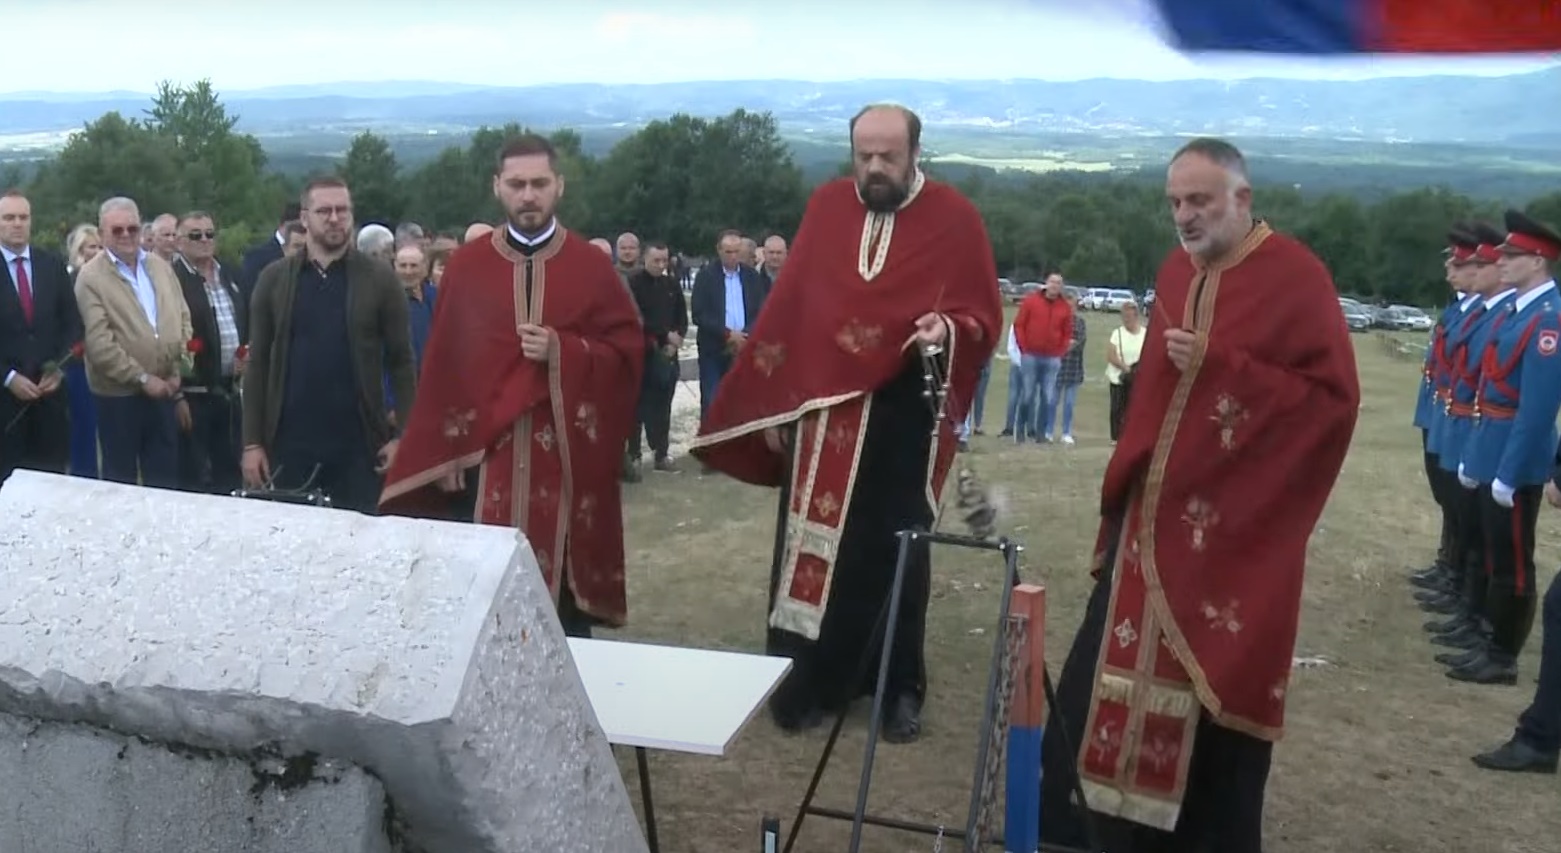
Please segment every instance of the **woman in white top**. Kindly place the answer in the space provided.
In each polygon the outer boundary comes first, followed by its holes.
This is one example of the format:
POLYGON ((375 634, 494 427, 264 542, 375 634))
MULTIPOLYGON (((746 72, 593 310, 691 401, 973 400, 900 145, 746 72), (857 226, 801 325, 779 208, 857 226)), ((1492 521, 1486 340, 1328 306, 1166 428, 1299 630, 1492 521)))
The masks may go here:
POLYGON ((1109 428, 1111 443, 1115 444, 1120 436, 1137 364, 1140 358, 1146 333, 1140 318, 1139 308, 1135 302, 1129 301, 1121 306, 1122 325, 1111 333, 1106 351, 1107 367, 1105 373, 1109 386, 1109 428))

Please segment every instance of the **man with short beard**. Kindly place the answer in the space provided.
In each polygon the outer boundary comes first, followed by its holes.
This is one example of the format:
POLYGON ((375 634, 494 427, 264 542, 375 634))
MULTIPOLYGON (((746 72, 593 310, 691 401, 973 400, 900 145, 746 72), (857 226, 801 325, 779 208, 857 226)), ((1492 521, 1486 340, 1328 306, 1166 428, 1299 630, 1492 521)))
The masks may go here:
POLYGON ((308 236, 305 251, 267 266, 257 282, 250 309, 250 358, 243 377, 243 480, 252 489, 271 484, 280 489, 321 488, 335 507, 373 514, 379 492, 379 476, 395 457, 397 444, 390 430, 380 378, 389 373, 399 422, 403 422, 413 401, 416 379, 411 350, 406 296, 391 267, 351 248, 354 220, 351 194, 345 183, 335 177, 312 180, 302 192, 301 205, 308 236))
POLYGON ((1456 650, 1438 655, 1437 661, 1458 669, 1478 659, 1489 640, 1484 624, 1487 583, 1478 492, 1460 488, 1456 471, 1476 419, 1474 415, 1482 370, 1481 355, 1512 290, 1501 282, 1497 262, 1504 233, 1484 223, 1473 223, 1452 235, 1456 244, 1450 262, 1458 287, 1468 295, 1452 308, 1454 313, 1440 342, 1439 370, 1434 378, 1439 413, 1431 419, 1426 448, 1435 460, 1439 496, 1451 521, 1448 566, 1438 578, 1438 585, 1415 594, 1423 610, 1453 616, 1449 620, 1429 624, 1433 644, 1456 650))
MULTIPOLYGON (((688 318, 685 294, 669 271, 669 248, 663 243, 652 243, 645 250, 643 267, 630 276, 629 283, 643 320, 647 352, 639 406, 639 421, 653 453, 655 471, 675 473, 679 470, 669 457, 671 411, 680 371, 679 350, 687 330, 688 318)), ((637 471, 641 462, 640 431, 637 427, 629 442, 629 463, 637 471)))
POLYGON ((1235 147, 1219 139, 1195 139, 1175 153, 1167 173, 1166 194, 1182 245, 1165 260, 1155 280, 1158 342, 1145 341, 1130 414, 1104 477, 1093 594, 1061 675, 1043 746, 1043 841, 1122 853, 1156 850, 1256 853, 1262 849, 1262 810, 1273 745, 1281 736, 1301 600, 1307 545, 1346 457, 1361 399, 1352 345, 1328 270, 1308 248, 1254 218, 1245 160, 1235 147), (1079 787, 1101 833, 1089 843, 1074 792, 1079 787))
POLYGON ((423 387, 413 408, 380 502, 387 513, 445 517, 464 503, 467 517, 478 523, 519 528, 529 540, 567 635, 589 636, 595 623, 621 627, 627 616, 620 475, 623 447, 634 425, 646 344, 633 302, 607 256, 557 222, 554 212, 566 189, 555 148, 546 138, 526 134, 504 143, 494 165, 493 190, 509 221, 481 242, 466 245, 450 257, 441 280, 439 305, 424 354, 423 375, 439 378, 423 387))
POLYGON ((888 603, 903 528, 930 529, 957 442, 952 426, 963 421, 982 365, 996 344, 1002 319, 994 260, 980 214, 954 187, 927 179, 919 170, 921 121, 910 109, 875 105, 861 111, 850 123, 854 177, 824 183, 811 197, 784 278, 780 279, 716 393, 692 450, 706 465, 746 482, 774 487, 790 482, 785 553, 772 569, 768 653, 794 658, 795 666, 775 694, 769 709, 782 729, 810 728, 874 691, 880 654, 889 656, 882 729, 885 741, 902 744, 919 738, 926 685, 924 646, 931 559, 924 544, 913 545, 892 645, 883 651, 878 627, 888 603), (928 369, 947 379, 945 408, 942 392, 923 383, 928 369))
POLYGON ((1558 441, 1556 420, 1561 411, 1561 301, 1550 267, 1561 257, 1561 236, 1517 210, 1506 212, 1506 236, 1499 248, 1499 276, 1514 292, 1490 330, 1481 357, 1476 423, 1467 438, 1458 470, 1460 485, 1478 494, 1485 565, 1489 574, 1484 611, 1492 627, 1490 642, 1477 659, 1446 673, 1454 680, 1484 684, 1514 685, 1517 677, 1516 661, 1532 630, 1538 604, 1534 558, 1536 524, 1544 486, 1549 482, 1558 441))

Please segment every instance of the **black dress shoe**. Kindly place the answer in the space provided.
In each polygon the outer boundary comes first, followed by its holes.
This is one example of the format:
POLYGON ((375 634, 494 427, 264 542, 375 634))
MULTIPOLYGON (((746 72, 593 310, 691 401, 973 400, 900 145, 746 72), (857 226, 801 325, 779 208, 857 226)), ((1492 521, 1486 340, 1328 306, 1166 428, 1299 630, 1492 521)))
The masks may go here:
POLYGON ((1418 602, 1419 608, 1424 612, 1441 615, 1453 615, 1458 613, 1461 607, 1461 603, 1456 597, 1448 596, 1444 596, 1418 602))
POLYGON ((1423 628, 1426 632, 1435 634, 1444 633, 1455 630, 1462 626, 1467 620, 1461 613, 1448 619, 1432 620, 1424 623, 1423 628))
POLYGON ((922 707, 921 700, 912 694, 907 693, 887 698, 881 735, 883 740, 896 744, 904 744, 913 742, 919 738, 921 729, 920 718, 922 707))
POLYGON ((1417 575, 1410 576, 1410 584, 1421 590, 1442 591, 1451 591, 1453 587, 1451 579, 1444 574, 1439 573, 1425 576, 1417 575))
POLYGON ((769 704, 771 715, 778 727, 789 733, 798 733, 807 731, 817 728, 825 722, 825 715, 821 708, 816 705, 810 705, 802 709, 784 708, 773 702, 769 704))
POLYGON ((1425 603, 1425 602, 1458 598, 1457 594, 1449 589, 1443 588, 1435 589, 1421 589, 1414 592, 1412 597, 1418 602, 1425 603))
POLYGON ((1431 644, 1455 649, 1466 650, 1484 647, 1485 638, 1481 632, 1472 625, 1467 625, 1452 631, 1436 634, 1431 637, 1431 644))
POLYGON ((1528 772, 1546 774, 1556 774, 1558 770, 1558 751, 1544 752, 1536 749, 1514 738, 1493 751, 1473 756, 1471 760, 1476 766, 1484 769, 1509 772, 1528 772))
POLYGON ((1487 653, 1483 645, 1468 650, 1443 652, 1435 656, 1435 661, 1439 664, 1455 669, 1468 667, 1487 653))
POLYGON ((1472 684, 1512 686, 1516 684, 1517 672, 1516 663, 1495 659, 1488 653, 1484 653, 1465 666, 1454 668, 1447 672, 1446 676, 1453 680, 1472 684))

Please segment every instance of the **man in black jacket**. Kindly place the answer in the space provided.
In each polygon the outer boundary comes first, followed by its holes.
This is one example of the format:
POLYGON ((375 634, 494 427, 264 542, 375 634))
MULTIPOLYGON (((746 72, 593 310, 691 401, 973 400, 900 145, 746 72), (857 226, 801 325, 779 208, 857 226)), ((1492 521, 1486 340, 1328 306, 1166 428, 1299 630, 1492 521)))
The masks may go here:
POLYGON ((217 233, 212 216, 198 211, 185 214, 178 223, 176 236, 179 252, 173 264, 191 317, 193 339, 201 342, 193 359, 194 375, 185 379, 176 398, 175 412, 181 432, 179 477, 181 489, 227 495, 240 487, 238 387, 244 364, 249 311, 228 268, 214 257, 217 233))
POLYGON ((743 258, 743 237, 735 230, 721 234, 717 247, 720 264, 704 264, 695 277, 692 291, 691 312, 696 329, 701 401, 701 422, 714 396, 720 381, 729 370, 736 353, 746 341, 746 337, 756 321, 765 299, 765 287, 757 272, 743 258))
POLYGON ((246 251, 243 256, 237 283, 243 303, 248 306, 261 273, 267 266, 283 257, 290 239, 289 226, 300 222, 301 216, 299 203, 289 203, 284 209, 277 231, 270 238, 246 251))
POLYGON ((59 369, 83 335, 82 323, 65 263, 57 256, 31 246, 31 212, 29 200, 17 190, 0 195, 0 349, 0 372, 5 392, 0 394, 0 484, 18 467, 64 474, 69 461, 69 420, 66 396, 61 393, 63 374, 59 369), (44 374, 46 364, 55 368, 44 374))
POLYGON ((641 429, 654 453, 654 470, 675 473, 679 470, 669 459, 671 412, 674 395, 680 376, 679 350, 688 327, 687 305, 681 286, 669 273, 669 248, 663 243, 656 242, 648 245, 642 253, 643 267, 629 276, 629 285, 643 320, 647 351, 638 411, 639 424, 629 442, 630 465, 637 471, 641 461, 641 429))

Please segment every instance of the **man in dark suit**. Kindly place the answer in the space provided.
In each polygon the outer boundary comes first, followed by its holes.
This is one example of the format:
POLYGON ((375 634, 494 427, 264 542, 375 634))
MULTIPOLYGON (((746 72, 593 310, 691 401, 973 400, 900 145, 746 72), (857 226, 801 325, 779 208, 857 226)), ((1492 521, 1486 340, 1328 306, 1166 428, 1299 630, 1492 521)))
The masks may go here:
POLYGON ((270 264, 282 258, 289 239, 288 226, 301 220, 300 204, 294 202, 286 205, 277 229, 271 238, 247 250, 242 257, 241 268, 236 281, 243 304, 247 307, 251 300, 255 286, 261 272, 270 264))
POLYGON ((191 317, 192 339, 200 341, 199 351, 194 357, 194 375, 185 381, 176 397, 175 413, 181 431, 180 452, 180 487, 188 491, 228 494, 240 487, 240 430, 238 380, 242 373, 249 311, 228 268, 215 258, 217 231, 211 215, 198 211, 185 214, 177 225, 178 252, 173 265, 191 317))
POLYGON ((722 233, 717 245, 720 264, 705 264, 695 278, 691 298, 691 318, 697 327, 696 340, 700 385, 702 422, 721 380, 730 368, 736 353, 745 343, 763 305, 766 289, 759 275, 743 258, 743 238, 736 230, 722 233))
POLYGON ((0 484, 18 467, 64 474, 69 461, 69 425, 67 400, 61 392, 64 374, 55 368, 44 374, 46 364, 60 369, 76 343, 82 340, 82 323, 72 290, 70 277, 62 258, 31 246, 31 203, 17 190, 0 195, 0 316, 0 364, 5 392, 0 397, 0 484))

